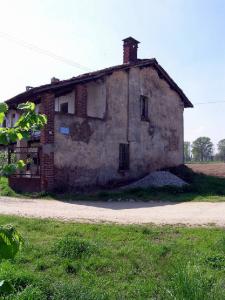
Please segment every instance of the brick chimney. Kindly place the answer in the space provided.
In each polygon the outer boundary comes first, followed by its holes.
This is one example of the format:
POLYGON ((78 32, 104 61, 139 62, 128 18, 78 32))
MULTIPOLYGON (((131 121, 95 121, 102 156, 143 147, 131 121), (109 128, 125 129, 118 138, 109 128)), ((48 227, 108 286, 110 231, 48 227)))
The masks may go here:
POLYGON ((129 63, 136 62, 137 60, 137 55, 138 43, 140 43, 140 42, 131 37, 127 37, 129 38, 123 39, 123 63, 129 63))

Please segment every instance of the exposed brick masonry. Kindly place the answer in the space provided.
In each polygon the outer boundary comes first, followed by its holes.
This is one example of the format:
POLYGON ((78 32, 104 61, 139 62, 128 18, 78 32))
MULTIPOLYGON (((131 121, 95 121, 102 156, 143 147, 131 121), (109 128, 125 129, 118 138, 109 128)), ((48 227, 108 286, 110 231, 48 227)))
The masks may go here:
POLYGON ((54 103, 55 99, 54 94, 48 93, 42 97, 40 111, 46 115, 47 117, 47 123, 43 130, 41 132, 41 142, 42 148, 40 158, 41 156, 41 189, 45 191, 49 191, 53 189, 54 187, 54 148, 53 150, 54 144, 54 103))
POLYGON ((81 117, 86 117, 87 115, 87 90, 86 85, 82 84, 78 84, 76 87, 75 104, 75 110, 76 116, 81 117))
POLYGON ((136 62, 137 60, 137 54, 138 44, 139 42, 132 38, 128 38, 123 40, 124 41, 123 48, 123 63, 129 63, 136 62))
POLYGON ((54 94, 48 93, 49 94, 45 94, 42 98, 40 109, 40 112, 46 115, 47 117, 47 123, 44 129, 42 130, 41 135, 41 144, 55 143, 54 142, 54 100, 55 102, 54 94))

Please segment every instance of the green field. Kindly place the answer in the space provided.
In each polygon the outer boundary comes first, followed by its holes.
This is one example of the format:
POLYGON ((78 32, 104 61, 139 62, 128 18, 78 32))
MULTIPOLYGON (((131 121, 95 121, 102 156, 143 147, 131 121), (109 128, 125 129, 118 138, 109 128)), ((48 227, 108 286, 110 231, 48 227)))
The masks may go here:
POLYGON ((13 261, 2 261, 0 265, 0 278, 8 280, 14 285, 14 293, 4 299, 37 300, 52 299, 56 300, 71 299, 161 299, 185 299, 190 300, 225 299, 225 229, 211 228, 191 228, 166 226, 160 227, 150 225, 146 226, 124 226, 100 224, 99 225, 66 223, 47 220, 37 220, 6 216, 0 216, 0 224, 13 224, 21 232, 25 239, 25 246, 13 261))

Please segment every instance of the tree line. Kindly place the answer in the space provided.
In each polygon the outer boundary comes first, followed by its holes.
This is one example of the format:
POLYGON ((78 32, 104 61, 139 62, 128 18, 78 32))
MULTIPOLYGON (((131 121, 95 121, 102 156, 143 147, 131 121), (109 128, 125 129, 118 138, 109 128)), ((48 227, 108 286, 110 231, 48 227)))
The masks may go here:
POLYGON ((185 162, 200 161, 198 162, 217 161, 224 161, 225 163, 225 139, 220 140, 217 145, 217 151, 215 154, 215 149, 214 145, 209 137, 200 137, 191 143, 187 141, 184 142, 184 158, 185 162))

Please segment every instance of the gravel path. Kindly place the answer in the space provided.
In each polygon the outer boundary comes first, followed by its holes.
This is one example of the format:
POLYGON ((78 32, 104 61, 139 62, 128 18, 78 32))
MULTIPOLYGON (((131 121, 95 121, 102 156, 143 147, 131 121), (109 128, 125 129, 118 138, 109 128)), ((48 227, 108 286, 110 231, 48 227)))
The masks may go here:
POLYGON ((7 197, 0 197, 0 214, 26 216, 24 217, 46 218, 50 218, 75 221, 80 222, 113 222, 123 224, 142 224, 146 223, 165 224, 207 225, 208 224, 214 224, 218 226, 225 226, 225 203, 193 202, 176 203, 170 202, 90 202, 86 201, 66 202, 53 200, 31 199, 22 199, 7 197))

